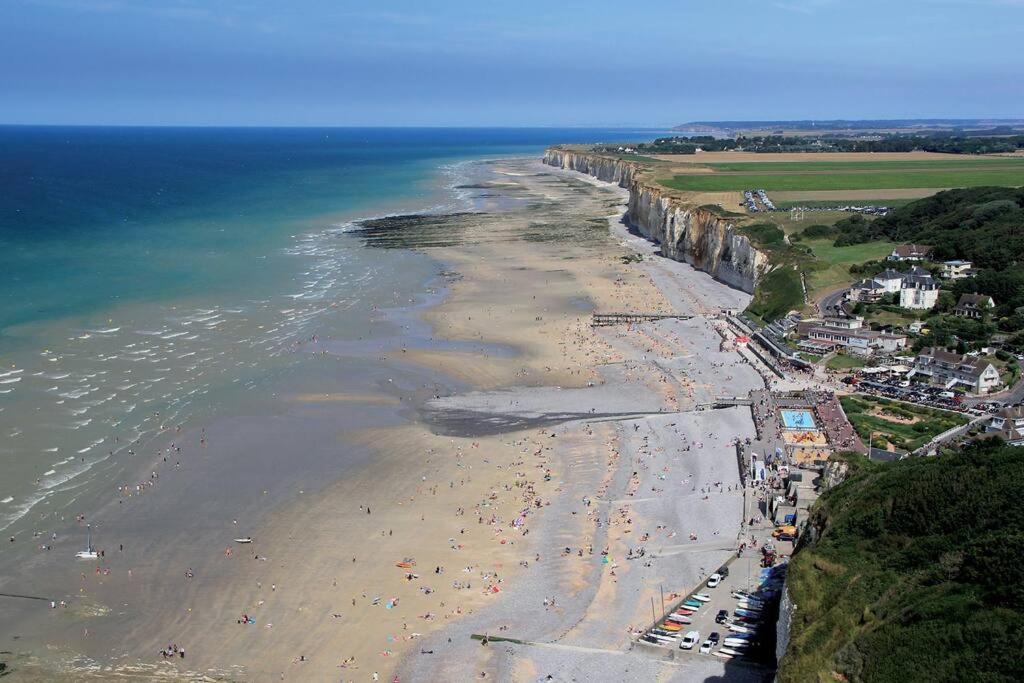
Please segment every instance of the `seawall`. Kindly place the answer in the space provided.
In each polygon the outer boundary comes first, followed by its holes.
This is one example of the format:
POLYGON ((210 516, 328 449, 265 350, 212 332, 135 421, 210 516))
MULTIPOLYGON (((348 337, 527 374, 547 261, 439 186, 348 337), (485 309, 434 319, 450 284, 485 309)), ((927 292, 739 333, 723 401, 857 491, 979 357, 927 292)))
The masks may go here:
POLYGON ((664 256, 687 263, 734 287, 752 294, 760 277, 771 268, 767 255, 755 248, 747 237, 739 233, 733 224, 708 209, 689 206, 660 187, 646 182, 640 178, 642 166, 634 162, 550 147, 542 157, 545 164, 587 174, 599 180, 616 184, 629 191, 626 220, 644 236, 658 243, 664 256))

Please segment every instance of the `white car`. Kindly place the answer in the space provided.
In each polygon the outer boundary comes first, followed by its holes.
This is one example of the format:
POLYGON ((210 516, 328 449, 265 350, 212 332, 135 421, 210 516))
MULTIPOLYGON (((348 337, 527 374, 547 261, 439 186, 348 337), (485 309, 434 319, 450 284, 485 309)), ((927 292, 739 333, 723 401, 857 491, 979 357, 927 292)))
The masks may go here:
POLYGON ((679 645, 680 649, 691 650, 700 642, 700 633, 694 630, 686 633, 683 637, 679 645))
POLYGON ((707 654, 711 652, 713 645, 712 641, 706 640, 700 647, 699 652, 703 654, 707 654))
POLYGON ((712 588, 717 587, 721 582, 723 577, 719 573, 714 573, 708 578, 707 583, 707 587, 712 588))

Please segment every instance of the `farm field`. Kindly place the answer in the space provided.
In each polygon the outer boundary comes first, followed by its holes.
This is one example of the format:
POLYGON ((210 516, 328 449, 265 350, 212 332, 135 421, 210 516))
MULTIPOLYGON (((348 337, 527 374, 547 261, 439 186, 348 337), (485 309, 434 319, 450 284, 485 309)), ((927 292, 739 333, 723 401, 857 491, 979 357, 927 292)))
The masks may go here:
POLYGON ((962 170, 884 170, 848 172, 800 172, 735 174, 731 173, 705 173, 689 175, 678 175, 658 181, 664 186, 682 191, 713 192, 762 188, 768 191, 820 191, 930 188, 936 190, 959 187, 996 186, 1024 186, 1024 164, 984 169, 973 167, 962 170))
MULTIPOLYGON (((760 163, 793 162, 813 162, 825 159, 830 162, 841 161, 887 161, 924 160, 950 160, 970 158, 955 154, 928 152, 891 152, 877 153, 855 152, 825 152, 821 153, 799 152, 765 153, 733 151, 724 151, 720 152, 702 152, 697 155, 663 154, 653 155, 658 159, 664 161, 708 164, 717 163, 755 162, 760 163)), ((976 158, 991 158, 989 157, 972 157, 976 158)))
POLYGON ((1024 159, 1005 157, 973 157, 965 156, 959 159, 947 157, 940 159, 896 159, 881 161, 805 161, 714 163, 704 164, 718 173, 739 173, 743 174, 765 172, 775 173, 794 172, 798 173, 832 171, 854 172, 859 171, 866 172, 896 170, 955 170, 967 168, 1024 168, 1024 159))
MULTIPOLYGON (((658 181, 666 187, 691 192, 721 192, 763 188, 782 201, 807 200, 878 200, 905 197, 920 197, 941 189, 990 185, 1013 186, 1024 185, 1024 158, 911 153, 873 154, 743 154, 713 153, 690 157, 676 157, 673 164, 654 164, 651 168, 661 175, 673 174, 658 181)), ((672 157, 658 156, 658 160, 667 161, 672 157)))

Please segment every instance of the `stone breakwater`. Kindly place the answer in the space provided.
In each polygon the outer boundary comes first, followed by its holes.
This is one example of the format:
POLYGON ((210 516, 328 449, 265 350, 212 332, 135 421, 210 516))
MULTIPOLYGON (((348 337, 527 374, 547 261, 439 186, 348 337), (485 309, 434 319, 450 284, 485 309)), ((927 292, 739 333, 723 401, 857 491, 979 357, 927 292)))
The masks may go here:
POLYGON ((626 220, 646 237, 660 244, 662 254, 671 259, 688 263, 731 286, 752 294, 761 276, 771 269, 767 254, 755 248, 747 237, 739 233, 731 223, 707 209, 689 206, 660 187, 646 183, 640 178, 642 167, 636 163, 596 155, 551 148, 545 151, 543 159, 545 164, 587 174, 599 180, 616 184, 629 191, 626 220))

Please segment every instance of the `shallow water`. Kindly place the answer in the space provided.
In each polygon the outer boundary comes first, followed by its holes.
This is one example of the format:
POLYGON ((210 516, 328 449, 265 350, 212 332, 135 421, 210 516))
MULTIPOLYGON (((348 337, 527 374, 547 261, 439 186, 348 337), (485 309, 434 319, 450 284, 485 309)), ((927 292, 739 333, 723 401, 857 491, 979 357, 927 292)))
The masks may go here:
MULTIPOLYGON (((289 372, 300 372, 315 338, 328 350, 360 353, 402 344, 403 337, 427 334, 408 319, 396 323, 379 310, 424 304, 444 288, 435 264, 400 239, 407 225, 384 219, 392 249, 369 249, 367 226, 357 229, 355 218, 424 211, 442 213, 483 207, 487 189, 470 187, 478 180, 466 171, 471 160, 494 155, 537 153, 551 141, 652 137, 648 131, 528 130, 223 130, 0 127, 0 462, 0 529, 31 546, 31 531, 49 528, 52 517, 75 513, 95 487, 109 487, 138 455, 153 455, 155 437, 219 417, 258 413, 289 372)), ((447 217, 436 224, 438 234, 450 236, 457 230, 447 217)))

